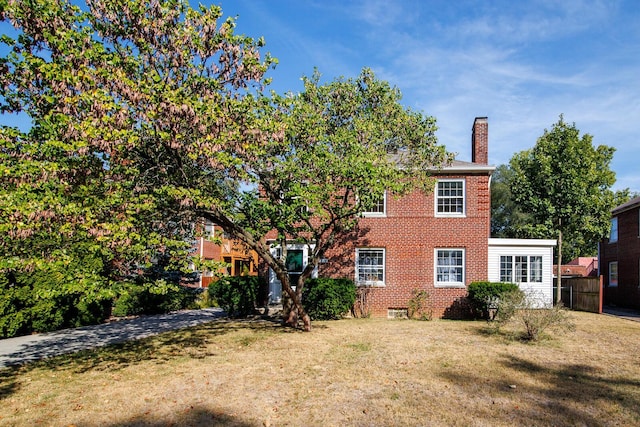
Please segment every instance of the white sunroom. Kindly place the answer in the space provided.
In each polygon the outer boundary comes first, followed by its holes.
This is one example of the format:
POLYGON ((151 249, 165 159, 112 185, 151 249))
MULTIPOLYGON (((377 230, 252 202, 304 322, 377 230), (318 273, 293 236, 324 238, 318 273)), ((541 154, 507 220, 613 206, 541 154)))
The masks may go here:
POLYGON ((553 303, 553 251, 558 241, 549 239, 517 239, 489 238, 488 243, 488 280, 492 282, 506 282, 515 283, 525 292, 536 297, 541 307, 550 307, 553 303))

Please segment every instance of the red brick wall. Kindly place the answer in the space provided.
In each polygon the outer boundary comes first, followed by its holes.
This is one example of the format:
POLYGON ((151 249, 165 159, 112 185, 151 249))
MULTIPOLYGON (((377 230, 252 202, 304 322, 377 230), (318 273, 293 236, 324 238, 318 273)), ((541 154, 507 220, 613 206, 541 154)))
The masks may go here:
POLYGON ((385 274, 385 286, 375 289, 372 300, 373 316, 386 317, 389 308, 406 308, 414 289, 426 290, 430 295, 434 308, 434 315, 440 317, 444 316, 459 317, 464 309, 463 299, 468 292, 464 288, 436 288, 434 274, 435 248, 460 248, 465 250, 465 285, 474 281, 487 279, 487 267, 490 208, 488 174, 465 176, 440 176, 444 178, 464 178, 466 187, 466 217, 450 218, 435 217, 434 209, 435 197, 433 193, 426 195, 420 192, 415 192, 399 200, 392 197, 387 197, 387 216, 383 218, 362 218, 359 224, 359 236, 346 238, 327 254, 328 262, 320 266, 319 275, 323 276, 355 278, 355 252, 357 247, 384 248, 386 257, 385 274))
POLYGON ((601 271, 604 281, 604 294, 605 304, 612 304, 623 307, 640 308, 640 250, 639 209, 635 208, 618 214, 618 241, 610 244, 607 239, 600 244, 601 271), (618 287, 609 287, 609 262, 618 261, 618 287))

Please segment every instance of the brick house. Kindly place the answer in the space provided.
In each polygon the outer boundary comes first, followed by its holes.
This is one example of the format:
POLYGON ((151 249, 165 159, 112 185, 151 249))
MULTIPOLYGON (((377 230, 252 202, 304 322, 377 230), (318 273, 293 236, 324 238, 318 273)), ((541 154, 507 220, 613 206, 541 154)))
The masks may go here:
MULTIPOLYGON (((474 120, 471 139, 471 162, 455 160, 449 166, 433 171, 434 189, 428 195, 418 190, 401 198, 386 197, 370 212, 364 212, 358 224, 358 235, 343 239, 328 252, 312 276, 353 278, 362 291, 366 289, 368 305, 371 315, 378 317, 393 317, 405 314, 414 290, 424 290, 428 292, 434 316, 456 318, 468 315, 467 287, 471 282, 488 280, 515 282, 524 290, 532 290, 540 293, 544 304, 552 304, 552 265, 554 240, 490 239, 490 180, 495 167, 488 164, 488 122, 486 117, 479 117, 474 120), (510 271, 506 265, 511 260, 510 271)), ((308 249, 303 245, 288 245, 287 261, 293 285, 307 263, 308 249)), ((269 302, 279 302, 282 296, 281 285, 273 272, 269 270, 269 302)))
POLYGON ((611 226, 609 238, 602 241, 599 246, 600 272, 604 280, 604 303, 624 307, 640 309, 640 196, 626 203, 619 206, 612 210, 611 226))
MULTIPOLYGON (((205 220, 201 225, 203 230, 202 235, 197 241, 194 249, 193 254, 203 260, 224 262, 227 265, 222 273, 230 276, 257 275, 258 258, 256 253, 246 247, 246 245, 239 240, 231 237, 219 226, 211 222, 205 220)), ((195 283, 196 287, 207 287, 214 278, 213 272, 209 271, 198 272, 198 277, 195 283)))

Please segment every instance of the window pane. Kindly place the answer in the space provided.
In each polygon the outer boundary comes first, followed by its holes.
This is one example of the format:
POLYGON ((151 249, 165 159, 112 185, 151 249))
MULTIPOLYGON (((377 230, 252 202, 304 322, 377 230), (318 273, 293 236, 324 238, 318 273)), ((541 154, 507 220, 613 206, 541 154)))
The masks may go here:
POLYGON ((437 282, 450 282, 463 283, 463 250, 437 250, 437 270, 436 274, 437 282))
POLYGON ((618 286, 618 263, 616 262, 610 262, 609 265, 609 286, 618 286))
POLYGON ((528 281, 527 278, 527 256, 515 256, 515 281, 518 283, 524 283, 528 281))
POLYGON ((513 282, 513 260, 512 256, 500 256, 500 282, 513 282))
POLYGON ((437 188, 437 213, 453 213, 460 214, 464 213, 464 181, 439 181, 437 188))
POLYGON ((617 242, 618 238, 618 222, 617 218, 613 218, 611 219, 610 228, 610 232, 609 241, 612 242, 617 242))
POLYGON ((360 283, 375 282, 384 282, 384 250, 380 249, 357 250, 357 280, 360 283))
POLYGON ((530 282, 538 282, 538 283, 542 282, 542 256, 530 256, 530 282))

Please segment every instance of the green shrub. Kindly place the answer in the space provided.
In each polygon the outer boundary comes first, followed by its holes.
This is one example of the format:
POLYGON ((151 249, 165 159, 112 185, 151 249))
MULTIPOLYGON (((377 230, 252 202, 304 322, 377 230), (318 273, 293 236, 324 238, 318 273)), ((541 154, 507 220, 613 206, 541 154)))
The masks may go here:
POLYGON ((50 268, 26 273, 10 273, 0 274, 0 338, 6 338, 38 332, 47 332, 60 329, 102 323, 109 315, 112 301, 106 297, 100 297, 94 294, 89 290, 85 290, 73 283, 61 283, 56 278, 56 269, 48 266, 50 268))
POLYGON ((354 305, 356 297, 356 287, 353 281, 348 279, 315 278, 307 280, 303 295, 303 306, 311 318, 315 320, 329 320, 341 318, 345 313, 349 312, 354 305))
POLYGON ((407 314, 410 319, 425 320, 432 320, 433 316, 433 311, 432 304, 430 300, 430 294, 424 290, 414 289, 412 292, 412 296, 408 302, 407 314))
POLYGON ((202 291, 198 289, 190 288, 167 282, 163 280, 153 282, 134 283, 130 282, 120 284, 118 288, 118 295, 113 303, 112 316, 121 317, 135 315, 147 315, 160 314, 190 308, 196 308, 196 301, 199 295, 202 291))
POLYGON ((261 280, 258 276, 225 276, 211 283, 208 288, 209 297, 214 299, 221 308, 231 317, 243 317, 255 313, 256 301, 261 280))
POLYGON ((475 316, 488 320, 492 320, 497 311, 498 303, 502 295, 508 292, 515 291, 519 289, 517 285, 512 283, 494 282, 479 281, 470 283, 468 290, 468 297, 471 303, 475 316))

